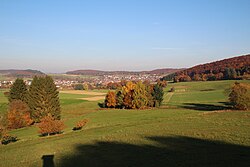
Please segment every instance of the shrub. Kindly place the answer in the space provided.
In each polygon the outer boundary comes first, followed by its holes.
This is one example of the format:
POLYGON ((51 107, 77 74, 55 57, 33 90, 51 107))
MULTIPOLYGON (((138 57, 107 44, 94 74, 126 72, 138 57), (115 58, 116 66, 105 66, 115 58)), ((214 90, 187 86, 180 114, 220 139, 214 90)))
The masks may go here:
POLYGON ((4 135, 3 136, 1 142, 2 144, 6 145, 12 142, 16 142, 18 140, 16 136, 13 136, 6 134, 4 135))
POLYGON ((175 88, 173 87, 168 91, 170 92, 174 92, 175 90, 175 88))
POLYGON ((9 110, 7 115, 8 123, 8 128, 14 129, 21 128, 27 126, 28 126, 33 123, 33 122, 30 117, 29 108, 27 104, 20 100, 13 100, 10 104, 9 106, 9 110))
POLYGON ((83 126, 85 126, 87 124, 88 120, 86 119, 84 119, 78 122, 77 123, 75 127, 73 127, 74 132, 76 130, 81 130, 83 126))
POLYGON ((249 84, 237 83, 237 82, 232 86, 231 91, 229 95, 229 100, 235 109, 245 110, 250 109, 250 86, 249 84))
POLYGON ((65 127, 64 123, 60 120, 56 120, 50 115, 48 116, 44 116, 46 117, 42 118, 41 123, 37 126, 40 128, 39 132, 42 136, 46 136, 58 134, 62 133, 62 131, 65 127))

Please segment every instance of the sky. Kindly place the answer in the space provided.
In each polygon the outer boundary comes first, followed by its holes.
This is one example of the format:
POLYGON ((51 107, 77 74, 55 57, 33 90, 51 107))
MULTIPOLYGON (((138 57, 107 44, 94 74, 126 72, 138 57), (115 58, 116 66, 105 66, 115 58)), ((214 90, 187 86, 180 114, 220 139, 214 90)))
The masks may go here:
POLYGON ((28 0, 0 0, 0 69, 34 69, 49 73, 62 73, 69 70, 86 69, 109 70, 127 70, 132 71, 145 70, 149 70, 161 68, 175 68, 190 67, 199 64, 250 53, 250 0, 66 0, 44 0, 40 1, 28 0))

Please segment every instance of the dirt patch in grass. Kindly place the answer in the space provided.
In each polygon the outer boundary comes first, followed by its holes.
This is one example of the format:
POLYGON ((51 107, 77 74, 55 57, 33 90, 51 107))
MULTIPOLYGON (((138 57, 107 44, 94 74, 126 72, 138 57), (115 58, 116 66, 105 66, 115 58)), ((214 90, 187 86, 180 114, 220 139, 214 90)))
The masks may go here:
POLYGON ((80 98, 78 99, 84 100, 93 101, 104 100, 105 98, 105 96, 94 96, 94 97, 80 98))
POLYGON ((61 93, 76 94, 90 95, 95 96, 101 96, 106 94, 107 93, 95 92, 91 91, 79 90, 69 90, 65 91, 60 91, 61 93))

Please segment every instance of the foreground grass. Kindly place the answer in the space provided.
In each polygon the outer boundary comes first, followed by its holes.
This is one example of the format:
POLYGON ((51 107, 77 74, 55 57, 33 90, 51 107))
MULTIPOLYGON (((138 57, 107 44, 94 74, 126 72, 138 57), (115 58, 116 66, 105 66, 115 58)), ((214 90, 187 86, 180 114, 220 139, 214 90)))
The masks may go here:
POLYGON ((250 146, 250 112, 242 111, 229 111, 225 112, 228 106, 224 104, 227 100, 223 90, 233 82, 227 81, 220 81, 218 82, 203 82, 181 83, 169 85, 166 91, 171 87, 175 86, 176 90, 170 98, 165 98, 164 104, 163 108, 147 110, 100 110, 96 102, 90 102, 78 99, 79 95, 70 95, 60 94, 62 109, 62 118, 67 126, 65 133, 60 135, 42 138, 37 136, 37 129, 35 126, 12 131, 11 133, 18 136, 20 140, 18 142, 4 146, 0 146, 0 166, 48 166, 53 162, 55 166, 249 166, 250 146), (91 120, 82 131, 72 132, 72 128, 75 123, 84 118, 91 120))

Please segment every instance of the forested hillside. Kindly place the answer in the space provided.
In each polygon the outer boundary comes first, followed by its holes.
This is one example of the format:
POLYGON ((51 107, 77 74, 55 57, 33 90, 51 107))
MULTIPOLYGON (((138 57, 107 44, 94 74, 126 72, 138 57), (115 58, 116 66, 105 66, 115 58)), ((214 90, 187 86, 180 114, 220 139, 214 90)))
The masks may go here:
POLYGON ((190 81, 192 80, 196 81, 217 80, 238 79, 248 79, 250 74, 250 54, 246 55, 231 58, 213 62, 195 66, 166 76, 161 79, 166 80, 172 80, 172 79, 176 82, 190 81))

